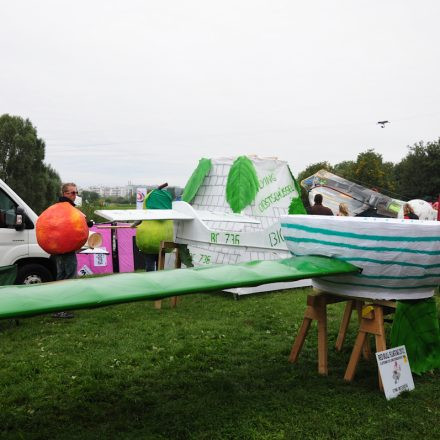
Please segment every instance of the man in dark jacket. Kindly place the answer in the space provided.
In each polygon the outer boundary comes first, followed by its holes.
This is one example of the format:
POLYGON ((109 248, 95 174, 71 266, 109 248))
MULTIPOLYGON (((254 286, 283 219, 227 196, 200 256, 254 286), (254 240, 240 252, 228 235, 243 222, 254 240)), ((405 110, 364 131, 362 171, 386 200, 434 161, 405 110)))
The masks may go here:
POLYGON ((321 194, 316 194, 314 198, 314 205, 311 207, 307 208, 307 213, 311 215, 334 215, 330 208, 326 207, 322 205, 323 197, 321 194))

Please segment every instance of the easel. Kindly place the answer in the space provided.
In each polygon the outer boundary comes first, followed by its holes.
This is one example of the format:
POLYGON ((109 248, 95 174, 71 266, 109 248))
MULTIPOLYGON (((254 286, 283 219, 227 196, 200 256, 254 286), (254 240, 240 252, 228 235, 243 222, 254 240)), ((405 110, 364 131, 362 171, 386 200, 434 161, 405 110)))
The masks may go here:
MULTIPOLYGON (((181 261, 179 249, 179 245, 177 243, 165 241, 162 241, 160 245, 159 255, 158 262, 158 270, 164 270, 165 262, 165 256, 166 250, 172 249, 176 249, 176 254, 174 268, 181 268, 181 261)), ((175 308, 178 302, 178 298, 179 297, 175 296, 170 298, 170 304, 171 308, 175 308)), ((162 300, 156 300, 154 303, 154 307, 161 310, 162 300)))
MULTIPOLYGON (((366 334, 371 334, 375 335, 376 351, 382 351, 386 349, 386 339, 384 325, 384 315, 394 312, 395 306, 394 301, 371 300, 368 305, 364 306, 365 299, 351 298, 318 291, 314 294, 307 296, 307 307, 305 311, 303 321, 290 353, 289 362, 293 363, 297 361, 312 321, 316 320, 318 324, 318 374, 328 375, 327 307, 328 304, 347 301, 335 345, 337 350, 341 351, 346 335, 352 312, 356 307, 360 324, 358 333, 355 343, 344 377, 346 381, 352 382, 362 351, 366 359, 371 358, 371 350, 366 334)), ((379 377, 379 386, 382 386, 379 377)))

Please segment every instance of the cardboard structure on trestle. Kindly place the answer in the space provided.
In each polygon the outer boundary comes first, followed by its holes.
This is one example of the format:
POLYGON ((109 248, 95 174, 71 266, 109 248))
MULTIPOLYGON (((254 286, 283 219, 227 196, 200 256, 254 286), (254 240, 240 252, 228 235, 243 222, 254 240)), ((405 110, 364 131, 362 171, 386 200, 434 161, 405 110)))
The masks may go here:
MULTIPOLYGON (((176 241, 187 244, 195 266, 214 264, 235 264, 255 260, 275 260, 289 257, 289 252, 281 234, 280 217, 287 214, 292 198, 298 197, 297 186, 287 162, 273 158, 261 158, 254 156, 247 156, 254 166, 258 179, 259 187, 254 200, 239 213, 255 219, 258 223, 236 223, 216 221, 205 221, 206 225, 212 230, 220 233, 207 240, 202 236, 190 239, 182 233, 183 224, 176 228, 176 241)), ((211 159, 211 169, 204 179, 190 203, 195 210, 228 213, 233 212, 227 200, 226 189, 229 174, 236 157, 211 159)), ((311 279, 292 282, 271 284, 248 288, 239 288, 228 290, 236 295, 301 287, 311 285, 311 279)))

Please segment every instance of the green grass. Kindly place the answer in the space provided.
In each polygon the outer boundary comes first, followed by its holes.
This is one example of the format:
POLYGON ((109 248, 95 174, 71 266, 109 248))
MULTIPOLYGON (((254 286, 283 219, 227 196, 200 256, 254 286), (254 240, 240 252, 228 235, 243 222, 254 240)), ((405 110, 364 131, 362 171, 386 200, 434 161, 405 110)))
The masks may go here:
POLYGON ((440 373, 415 376, 415 390, 388 402, 377 386, 377 370, 375 361, 361 362, 353 384, 344 383, 343 377, 355 336, 355 321, 353 317, 347 342, 341 354, 332 350, 343 309, 341 304, 329 306, 329 377, 317 375, 316 325, 313 325, 297 364, 288 364, 287 359, 305 308, 306 290, 247 296, 235 302, 229 294, 186 295, 176 309, 170 309, 166 300, 161 310, 155 310, 152 303, 134 303, 92 310, 76 311, 74 320, 58 320, 45 316, 21 320, 18 327, 11 321, 0 321, 0 438, 25 439, 325 439, 433 439, 439 437, 440 405, 440 373))

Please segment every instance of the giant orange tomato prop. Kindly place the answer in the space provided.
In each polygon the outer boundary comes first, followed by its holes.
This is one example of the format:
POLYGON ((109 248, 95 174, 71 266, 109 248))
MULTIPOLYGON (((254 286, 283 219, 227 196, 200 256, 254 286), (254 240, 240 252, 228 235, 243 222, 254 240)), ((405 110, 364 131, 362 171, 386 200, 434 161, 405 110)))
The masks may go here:
POLYGON ((62 254, 78 250, 86 243, 89 234, 85 216, 77 209, 67 202, 61 202, 53 205, 46 209, 39 217, 36 224, 36 235, 38 243, 43 250, 50 254, 62 254))

